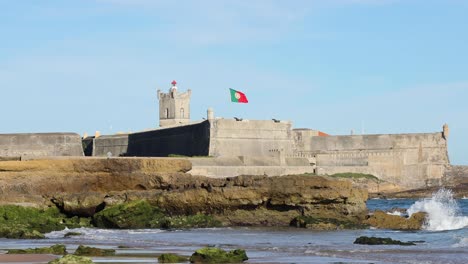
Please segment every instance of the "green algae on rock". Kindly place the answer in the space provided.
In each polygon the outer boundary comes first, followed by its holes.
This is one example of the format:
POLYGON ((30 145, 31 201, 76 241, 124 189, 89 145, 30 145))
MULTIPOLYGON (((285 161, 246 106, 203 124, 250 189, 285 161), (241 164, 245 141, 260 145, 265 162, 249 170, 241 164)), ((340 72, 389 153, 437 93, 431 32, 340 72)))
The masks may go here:
POLYGON ((83 256, 114 256, 115 254, 115 250, 113 249, 103 249, 91 247, 83 246, 84 245, 79 245, 74 254, 74 255, 83 256))
POLYGON ((188 260, 188 258, 186 257, 171 253, 163 253, 165 254, 161 254, 158 258, 158 263, 174 263, 187 262, 188 260))
POLYGON ((221 226, 221 223, 208 215, 198 214, 186 216, 166 216, 163 211, 157 207, 150 205, 146 200, 137 200, 128 203, 120 204, 106 208, 93 216, 93 222, 97 227, 106 228, 131 229, 134 228, 191 228, 216 227, 221 226))
POLYGON ((210 247, 205 247, 195 251, 190 258, 190 263, 239 263, 248 260, 245 250, 240 249, 236 249, 228 252, 218 248, 210 247))
POLYGON ((96 227, 105 228, 132 229, 130 228, 146 228, 150 227, 150 222, 164 217, 164 214, 158 209, 151 206, 146 200, 138 200, 131 202, 117 205, 106 208, 93 216, 93 221, 96 227))
POLYGON ((13 205, 4 205, 0 207, 0 237, 23 239, 45 238, 41 233, 47 233, 53 231, 66 229, 64 227, 74 228, 90 226, 90 221, 88 220, 76 217, 70 218, 59 212, 58 208, 54 207, 43 209, 32 207, 25 207, 13 205))
POLYGON ((35 248, 21 249, 14 249, 8 250, 7 254, 45 254, 62 255, 66 255, 67 253, 65 245, 61 244, 57 244, 50 247, 35 248))
POLYGON ((82 256, 71 255, 67 255, 63 257, 52 261, 48 262, 48 264, 92 264, 94 263, 90 258, 82 256))
POLYGON ((370 237, 365 236, 361 236, 354 241, 354 244, 374 245, 398 245, 407 246, 416 245, 415 243, 411 242, 403 242, 398 240, 394 240, 390 238, 370 237))

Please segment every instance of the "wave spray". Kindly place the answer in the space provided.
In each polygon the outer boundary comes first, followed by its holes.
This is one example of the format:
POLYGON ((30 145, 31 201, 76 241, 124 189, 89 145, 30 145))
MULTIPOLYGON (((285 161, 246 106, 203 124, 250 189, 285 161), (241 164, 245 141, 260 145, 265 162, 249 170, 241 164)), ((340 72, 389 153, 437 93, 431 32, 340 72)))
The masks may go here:
POLYGON ((434 193, 431 198, 418 201, 411 206, 407 211, 410 216, 414 213, 419 212, 425 212, 429 215, 426 218, 426 222, 423 228, 430 231, 437 231, 461 229, 468 226, 468 217, 462 215, 457 202, 453 197, 452 191, 447 189, 440 189, 438 192, 434 193))

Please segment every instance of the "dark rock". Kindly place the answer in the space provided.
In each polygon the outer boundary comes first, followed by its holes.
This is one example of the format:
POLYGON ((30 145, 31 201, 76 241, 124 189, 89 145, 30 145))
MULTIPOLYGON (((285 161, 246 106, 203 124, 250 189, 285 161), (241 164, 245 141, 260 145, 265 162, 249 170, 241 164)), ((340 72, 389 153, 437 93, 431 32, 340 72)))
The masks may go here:
POLYGON ((64 237, 65 238, 71 237, 74 236, 78 236, 83 235, 83 233, 77 232, 69 232, 65 234, 64 237))
POLYGON ((332 218, 317 218, 309 216, 298 216, 292 220, 290 225, 292 226, 317 230, 331 230, 354 229, 364 229, 369 227, 367 226, 355 221, 351 221, 339 220, 332 218))
POLYGON ((218 248, 209 247, 205 247, 196 251, 190 258, 190 263, 239 263, 248 260, 245 250, 239 249, 233 250, 228 252, 218 248))
POLYGON ((416 245, 415 243, 409 242, 403 242, 398 240, 394 240, 390 238, 369 237, 366 236, 361 236, 354 241, 354 244, 373 245, 398 245, 407 246, 416 245))
POLYGON ((113 249, 103 249, 91 247, 83 246, 84 245, 79 245, 74 254, 74 255, 83 256, 114 256, 115 254, 115 250, 113 249))

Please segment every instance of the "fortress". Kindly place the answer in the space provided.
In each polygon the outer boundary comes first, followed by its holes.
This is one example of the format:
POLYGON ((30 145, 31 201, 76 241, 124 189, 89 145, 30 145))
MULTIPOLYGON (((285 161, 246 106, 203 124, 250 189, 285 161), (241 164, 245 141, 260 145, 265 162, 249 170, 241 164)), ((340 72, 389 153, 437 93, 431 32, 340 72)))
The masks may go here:
POLYGON ((271 176, 292 174, 311 173, 320 175, 347 172, 366 173, 374 175, 381 179, 410 189, 440 184, 450 166, 447 148, 449 129, 447 125, 443 125, 443 131, 433 133, 332 136, 313 129, 294 129, 290 121, 270 120, 248 120, 216 118, 212 109, 207 110, 206 120, 190 121, 190 104, 191 90, 180 93, 174 80, 167 94, 158 90, 159 108, 159 129, 135 133, 86 137, 82 139, 78 134, 0 134, 0 159, 19 157, 23 159, 50 156, 154 157, 168 157, 172 156, 185 157, 192 162, 192 174, 213 177, 227 177, 241 175, 267 175, 271 176))

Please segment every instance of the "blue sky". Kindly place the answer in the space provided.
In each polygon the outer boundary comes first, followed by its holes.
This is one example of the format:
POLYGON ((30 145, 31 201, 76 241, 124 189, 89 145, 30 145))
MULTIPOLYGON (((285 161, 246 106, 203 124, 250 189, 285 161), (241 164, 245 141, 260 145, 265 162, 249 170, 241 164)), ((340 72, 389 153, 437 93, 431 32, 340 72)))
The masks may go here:
POLYGON ((92 134, 97 130, 105 134, 154 128, 158 123, 157 89, 168 90, 173 79, 178 81, 180 90, 192 89, 191 118, 196 121, 206 116, 206 109, 213 106, 216 116, 229 118, 239 116, 248 119, 278 119, 291 120, 296 128, 304 127, 322 130, 331 134, 368 133, 408 133, 441 131, 444 122, 450 125, 449 154, 453 164, 468 164, 468 122, 468 27, 468 1, 446 0, 435 1, 401 0, 377 0, 269 1, 227 0, 223 1, 93 0, 70 1, 56 0, 0 0, 0 60, 1 118, 0 133, 67 131, 92 134), (250 104, 230 104, 228 87, 247 93, 250 104))

